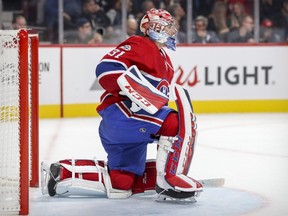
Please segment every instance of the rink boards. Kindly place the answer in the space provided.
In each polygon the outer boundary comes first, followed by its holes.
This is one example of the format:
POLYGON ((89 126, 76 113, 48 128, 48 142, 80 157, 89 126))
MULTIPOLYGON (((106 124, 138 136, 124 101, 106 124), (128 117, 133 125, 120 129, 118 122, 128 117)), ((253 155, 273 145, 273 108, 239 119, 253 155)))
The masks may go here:
MULTIPOLYGON (((187 88, 193 103, 196 113, 254 112, 288 112, 288 63, 287 59, 288 53, 288 45, 258 46, 259 45, 241 46, 237 45, 233 46, 218 46, 207 45, 203 46, 179 46, 176 52, 168 51, 175 70, 175 75, 173 81, 187 88)), ((95 77, 95 68, 103 56, 114 48, 113 46, 105 47, 77 46, 41 46, 39 51, 40 111, 40 118, 60 117, 97 116, 95 109, 100 101, 100 97, 103 92, 95 77)), ((169 105, 175 108, 175 104, 172 100, 169 105)))

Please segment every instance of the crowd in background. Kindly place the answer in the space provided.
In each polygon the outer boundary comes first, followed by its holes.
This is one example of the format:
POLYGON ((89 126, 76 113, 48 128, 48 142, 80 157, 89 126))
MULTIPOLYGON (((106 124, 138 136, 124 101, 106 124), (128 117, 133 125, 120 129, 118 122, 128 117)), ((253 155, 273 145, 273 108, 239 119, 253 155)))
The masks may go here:
MULTIPOLYGON (((126 0, 127 12, 126 22, 127 26, 124 33, 122 26, 122 0, 63 0, 64 39, 64 43, 77 44, 116 44, 132 35, 140 35, 139 26, 140 21, 146 11, 152 8, 163 8, 172 14, 175 20, 178 31, 177 38, 177 43, 187 43, 187 0, 126 0)), ((255 42, 254 31, 254 0, 192 0, 192 14, 193 20, 191 28, 192 35, 190 35, 192 43, 244 43, 255 42)), ((10 26, 1 26, 5 29, 10 28, 19 29, 17 28, 29 27, 38 29, 40 34, 40 42, 58 43, 58 0, 2 0, 3 6, 3 10, 14 10, 13 19, 10 26)), ((259 42, 288 42, 288 0, 260 0, 260 17, 259 42)))

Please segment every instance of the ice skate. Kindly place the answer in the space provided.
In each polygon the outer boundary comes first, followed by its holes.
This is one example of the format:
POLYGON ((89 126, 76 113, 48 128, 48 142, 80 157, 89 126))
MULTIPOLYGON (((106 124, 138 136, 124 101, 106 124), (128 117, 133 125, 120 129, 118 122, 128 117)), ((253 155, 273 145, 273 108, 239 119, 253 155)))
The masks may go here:
POLYGON ((54 163, 50 165, 50 169, 49 172, 50 178, 48 182, 48 191, 49 195, 53 197, 54 195, 55 197, 56 191, 56 185, 58 181, 59 183, 60 179, 60 165, 61 167, 60 163, 54 163))
POLYGON ((177 191, 170 189, 164 189, 160 187, 157 184, 156 187, 156 192, 160 195, 165 195, 169 197, 180 199, 191 198, 189 197, 194 197, 196 193, 195 191, 191 192, 177 191))
POLYGON ((196 197, 200 196, 200 194, 202 191, 203 190, 192 191, 188 191, 190 192, 176 190, 170 189, 165 189, 158 186, 160 185, 156 185, 156 190, 157 196, 156 201, 160 202, 165 201, 173 201, 186 202, 190 202, 192 203, 197 202, 196 197))
POLYGON ((48 194, 51 196, 55 196, 56 194, 56 188, 57 182, 61 181, 60 180, 60 163, 54 163, 49 166, 49 165, 43 162, 41 164, 41 187, 42 193, 43 195, 48 194))

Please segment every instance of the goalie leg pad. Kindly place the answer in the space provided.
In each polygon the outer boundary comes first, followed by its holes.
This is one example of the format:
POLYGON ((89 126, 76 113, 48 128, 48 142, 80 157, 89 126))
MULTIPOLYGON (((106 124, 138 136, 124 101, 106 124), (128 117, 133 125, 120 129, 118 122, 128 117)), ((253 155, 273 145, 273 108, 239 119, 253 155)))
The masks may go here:
POLYGON ((106 194, 106 189, 103 183, 98 181, 92 181, 75 178, 76 179, 68 178, 67 179, 60 181, 57 185, 56 190, 56 194, 59 195, 74 196, 72 195, 81 196, 95 196, 102 195, 106 194))
MULTIPOLYGON (((60 195, 64 195, 68 196, 72 195, 85 196, 98 195, 106 193, 109 198, 126 198, 134 194, 143 193, 147 191, 155 191, 156 181, 156 160, 147 160, 145 170, 142 176, 138 176, 134 178, 134 182, 131 190, 117 189, 112 187, 110 175, 114 178, 113 173, 109 175, 107 167, 103 161, 85 160, 63 160, 49 165, 42 162, 41 165, 41 184, 42 194, 44 195, 49 193, 50 196, 60 195), (100 173, 101 179, 97 178, 100 173), (98 164, 97 168, 94 164, 98 164)), ((116 182, 113 178, 112 182, 116 182)))
POLYGON ((87 196, 103 194, 107 194, 108 198, 126 198, 132 195, 131 190, 120 190, 112 188, 111 181, 106 164, 102 161, 92 160, 64 160, 59 162, 58 162, 51 165, 50 168, 42 162, 41 167, 42 193, 45 194, 49 193, 50 196, 59 195, 69 195, 87 196), (87 176, 91 179, 88 180, 82 178, 87 176), (52 170, 58 170, 56 172, 52 170))
POLYGON ((196 196, 203 189, 201 184, 197 181, 183 174, 167 175, 166 171, 168 159, 168 154, 174 151, 171 147, 174 139, 176 139, 172 137, 161 136, 159 142, 159 147, 157 153, 157 161, 156 165, 157 169, 157 177, 156 192, 160 195, 174 198, 179 199, 184 199, 196 196))
MULTIPOLYGON (((167 171, 170 167, 168 166, 171 164, 169 160, 169 154, 172 154, 176 151, 172 148, 172 144, 176 142, 178 138, 172 137, 161 136, 159 142, 159 147, 157 153, 157 161, 156 165, 157 169, 157 183, 158 187, 163 189, 166 190, 170 190, 168 189, 186 192, 193 192, 197 191, 202 190, 202 187, 200 183, 199 183, 195 180, 187 176, 182 173, 175 174, 173 173, 175 175, 168 174, 167 171)), ((174 163, 175 158, 174 156, 172 163, 174 163)))
POLYGON ((177 135, 177 139, 173 143, 172 148, 174 152, 168 155, 169 158, 167 162, 170 163, 169 170, 167 170, 167 173, 173 175, 183 173, 181 174, 187 175, 189 170, 192 159, 194 152, 194 147, 196 142, 197 132, 197 128, 196 117, 194 113, 191 101, 189 94, 186 89, 178 85, 174 85, 172 89, 172 94, 175 99, 178 111, 179 123, 179 130, 177 135), (174 163, 171 162, 174 161, 174 163))
MULTIPOLYGON (((188 193, 202 190, 202 185, 197 181, 187 176, 193 155, 196 138, 196 120, 190 98, 188 92, 182 87, 176 84, 172 90, 172 94, 173 94, 178 108, 179 124, 179 129, 178 133, 176 137, 171 137, 161 136, 159 142, 159 146, 157 154, 157 184, 161 189, 168 190, 174 190, 188 193)), ((174 197, 174 194, 170 195, 174 197)))

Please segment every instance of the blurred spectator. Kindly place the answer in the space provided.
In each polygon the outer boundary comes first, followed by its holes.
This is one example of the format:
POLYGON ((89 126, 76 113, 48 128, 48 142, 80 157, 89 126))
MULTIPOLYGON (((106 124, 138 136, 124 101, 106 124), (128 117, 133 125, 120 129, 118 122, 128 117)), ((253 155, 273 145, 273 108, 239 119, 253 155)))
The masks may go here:
POLYGON ((69 35, 67 35, 66 39, 66 43, 77 44, 87 44, 97 43, 102 43, 103 40, 101 35, 100 34, 96 32, 96 33, 93 32, 92 27, 89 21, 85 18, 80 18, 76 21, 77 27, 78 25, 77 32, 75 33, 73 33, 69 35))
MULTIPOLYGON (((231 13, 232 13, 233 9, 233 5, 236 3, 239 3, 243 5, 245 13, 248 14, 252 11, 250 10, 253 9, 254 4, 254 0, 225 0, 223 1, 227 4, 228 8, 228 12, 231 13)), ((224 0, 220 0, 218 1, 222 1, 224 0)), ((256 0, 258 1, 260 0, 256 0)))
POLYGON ((127 24, 127 36, 128 36, 127 38, 133 35, 136 35, 138 28, 138 23, 136 19, 132 17, 130 17, 129 19, 128 17, 127 24))
POLYGON ((20 14, 16 15, 13 17, 12 24, 12 28, 15 30, 23 28, 27 28, 27 24, 26 19, 23 15, 18 15, 20 14))
POLYGON ((186 32, 182 31, 180 28, 179 22, 176 20, 175 21, 175 27, 177 30, 178 31, 176 35, 176 43, 179 44, 183 43, 187 43, 187 36, 186 32))
POLYGON ((99 4, 93 0, 83 0, 83 16, 90 21, 92 27, 94 31, 98 30, 95 28, 106 28, 111 25, 110 19, 109 18, 106 14, 101 8, 99 4))
MULTIPOLYGON (((66 34, 68 29, 77 31, 76 19, 84 16, 90 20, 93 29, 98 28, 99 32, 105 33, 106 31, 111 36, 114 31, 121 32, 122 16, 122 10, 121 6, 122 0, 64 0, 64 27, 66 34), (90 2, 90 5, 85 8, 86 3, 90 2), (103 13, 99 16, 97 11, 103 13), (91 17, 88 13, 92 13, 91 17)), ((193 0, 193 17, 200 15, 208 17, 208 23, 207 30, 215 32, 220 40, 226 42, 229 32, 240 27, 241 21, 245 16, 253 13, 254 0, 193 0)), ((31 0, 27 1, 15 0, 2 0, 3 4, 3 9, 7 11, 22 11, 21 13, 29 25, 48 32, 42 35, 42 39, 57 42, 58 38, 58 0, 31 0), (39 26, 46 25, 46 29, 39 26)), ((260 28, 260 40, 266 42, 278 40, 279 35, 282 41, 288 41, 288 20, 287 16, 288 12, 288 0, 259 0, 260 4, 260 23, 267 22, 268 18, 273 24, 272 28, 263 24, 260 28)), ((135 0, 127 0, 127 4, 128 8, 127 17, 132 13, 138 22, 138 26, 144 12, 154 7, 168 9, 173 15, 177 23, 178 31, 177 39, 178 43, 186 42, 186 36, 187 21, 185 16, 187 0, 145 0, 141 1, 135 0)), ((12 15, 9 19, 2 21, 3 28, 8 29, 12 29, 12 15)))
POLYGON ((186 14, 185 11, 179 3, 176 3, 168 8, 167 9, 168 13, 169 11, 170 13, 174 18, 176 22, 177 21, 179 26, 179 30, 184 31, 182 32, 186 32, 187 26, 186 18, 186 14))
MULTIPOLYGON (((145 0, 142 4, 142 12, 147 13, 145 12, 151 9, 156 7, 155 6, 155 5, 153 0, 145 0)), ((144 14, 142 14, 143 16, 140 17, 142 18, 144 15, 144 14)))
POLYGON ((187 43, 187 33, 186 35, 187 29, 186 14, 183 8, 179 3, 175 3, 175 4, 171 6, 168 8, 168 12, 174 17, 175 21, 175 27, 176 27, 178 31, 176 37, 176 42, 179 43, 187 43))
MULTIPOLYGON (((116 1, 112 1, 112 4, 110 8, 106 13, 107 17, 108 16, 113 27, 120 27, 122 24, 122 1, 120 0, 114 0, 116 1)), ((126 0, 127 8, 127 16, 129 16, 132 10, 132 4, 131 0, 126 0)))
POLYGON ((208 21, 206 17, 202 16, 198 16, 195 20, 195 29, 196 30, 192 31, 192 43, 203 43, 201 44, 210 43, 216 43, 220 42, 220 40, 216 34, 215 32, 207 30, 208 21))
POLYGON ((101 34, 97 32, 95 32, 94 31, 93 36, 88 42, 88 44, 99 44, 103 43, 103 38, 101 34))
POLYGON ((275 15, 273 20, 274 26, 280 28, 282 32, 281 32, 283 40, 281 41, 288 42, 288 0, 284 0, 282 4, 282 9, 281 7, 280 13, 278 13, 275 15))
POLYGON ((193 18, 194 18, 200 15, 207 17, 208 17, 212 10, 212 8, 214 4, 215 0, 193 0, 193 18))
POLYGON ((281 6, 281 1, 277 0, 261 0, 260 3, 260 19, 262 22, 265 18, 266 19, 272 20, 275 15, 280 12, 281 6))
POLYGON ((250 16, 248 15, 243 18, 240 28, 236 29, 229 33, 227 42, 236 43, 256 42, 255 41, 253 35, 253 29, 254 25, 253 18, 250 16))
POLYGON ((122 28, 115 28, 112 32, 111 30, 108 35, 107 33, 104 38, 104 43, 111 44, 117 44, 121 42, 131 36, 136 34, 138 30, 138 24, 137 20, 133 17, 129 17, 127 20, 127 27, 126 27, 127 32, 125 33, 124 34, 122 28))
POLYGON ((2 5, 4 11, 18 11, 22 10, 22 6, 21 1, 17 0, 1 0, 3 5, 3 7, 2 5))
POLYGON ((134 11, 135 17, 139 22, 139 24, 142 18, 146 12, 147 11, 153 8, 155 8, 155 4, 154 3, 152 0, 146 0, 142 2, 144 3, 140 4, 140 6, 140 8, 138 3, 140 2, 138 0, 134 1, 133 6, 134 8, 134 4, 135 5, 138 5, 138 8, 137 11, 134 11), (137 3, 136 4, 135 3, 135 2, 137 3))
MULTIPOLYGON (((55 42, 57 40, 58 24, 58 0, 46 0, 45 3, 44 7, 45 13, 45 24, 47 27, 48 34, 48 38, 51 42, 55 42)), ((81 16, 82 11, 81 7, 82 3, 82 0, 63 0, 63 7, 64 29, 72 29, 76 27, 75 23, 77 19, 81 16)))
MULTIPOLYGON (((153 8, 156 8, 154 2, 155 1, 150 0, 146 0, 142 2, 141 6, 141 10, 139 11, 135 14, 135 18, 137 19, 138 23, 139 26, 142 18, 142 17, 147 13, 145 12, 153 8)), ((143 35, 143 34, 140 30, 140 28, 138 28, 137 33, 137 35, 143 35)), ((134 3, 133 4, 134 6, 134 3)))
POLYGON ((44 14, 45 1, 47 0, 37 0, 37 18, 36 23, 39 25, 43 25, 44 23, 44 18, 45 18, 44 16, 45 12, 44 14))
POLYGON ((99 5, 102 10, 106 11, 107 5, 108 7, 108 1, 110 0, 95 0, 98 5, 99 5))
POLYGON ((243 4, 240 2, 234 2, 236 3, 232 4, 231 13, 228 19, 228 26, 230 30, 230 31, 236 29, 240 27, 243 20, 246 15, 246 13, 243 4))
POLYGON ((170 7, 174 5, 175 2, 176 4, 176 1, 172 0, 160 0, 157 5, 157 8, 161 9, 165 9, 166 10, 170 7))
POLYGON ((264 19, 261 24, 260 33, 260 41, 258 42, 271 43, 276 42, 280 42, 281 40, 281 36, 275 32, 273 28, 273 24, 271 20, 267 19, 264 19))
POLYGON ((213 7, 212 12, 208 18, 208 26, 207 28, 208 30, 216 32, 216 33, 219 37, 221 41, 227 41, 227 37, 229 32, 229 29, 227 23, 227 16, 226 18, 227 12, 227 5, 225 2, 219 1, 215 3, 213 7))

